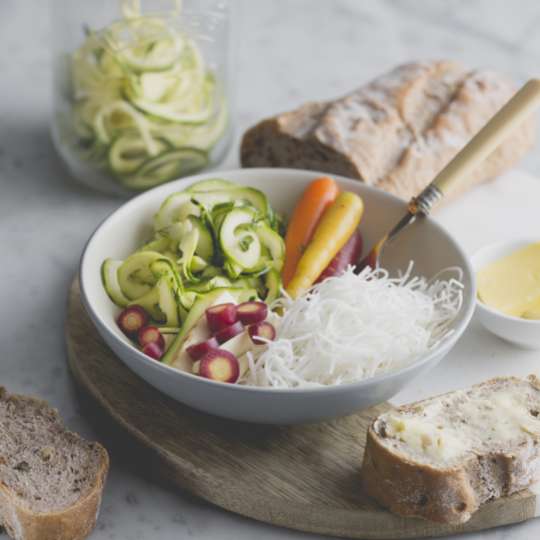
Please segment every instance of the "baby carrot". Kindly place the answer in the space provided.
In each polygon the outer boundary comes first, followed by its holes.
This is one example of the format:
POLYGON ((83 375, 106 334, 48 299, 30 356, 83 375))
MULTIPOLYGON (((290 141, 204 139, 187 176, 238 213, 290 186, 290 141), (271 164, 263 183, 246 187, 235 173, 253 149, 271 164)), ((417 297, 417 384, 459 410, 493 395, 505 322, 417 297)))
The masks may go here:
POLYGON ((295 274, 287 287, 287 291, 292 298, 296 298, 310 288, 336 255, 343 247, 357 228, 363 213, 363 201, 359 196, 351 192, 342 192, 324 213, 314 232, 313 237, 299 260, 295 274))
POLYGON ((298 262, 307 246, 323 213, 328 206, 335 201, 339 191, 337 184, 332 178, 322 177, 311 182, 304 192, 297 204, 290 219, 285 238, 285 244, 286 248, 284 265, 282 275, 284 286, 288 284, 294 275, 298 262))

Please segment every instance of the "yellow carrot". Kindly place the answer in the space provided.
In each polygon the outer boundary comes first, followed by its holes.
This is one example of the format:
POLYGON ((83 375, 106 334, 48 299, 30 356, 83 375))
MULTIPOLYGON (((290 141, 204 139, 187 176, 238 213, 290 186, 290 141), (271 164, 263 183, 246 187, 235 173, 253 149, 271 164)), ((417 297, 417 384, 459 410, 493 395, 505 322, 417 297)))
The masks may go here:
POLYGON ((328 177, 322 177, 316 179, 307 187, 295 208, 289 222, 285 239, 286 251, 284 264, 282 272, 283 283, 286 287, 294 275, 298 263, 304 250, 309 243, 319 221, 327 207, 334 202, 340 191, 335 180, 328 177))
POLYGON ((349 239, 360 223, 364 208, 362 199, 357 195, 351 192, 342 192, 326 210, 322 216, 315 230, 311 241, 299 261, 294 275, 287 287, 287 291, 290 296, 295 298, 309 289, 328 265, 349 239))

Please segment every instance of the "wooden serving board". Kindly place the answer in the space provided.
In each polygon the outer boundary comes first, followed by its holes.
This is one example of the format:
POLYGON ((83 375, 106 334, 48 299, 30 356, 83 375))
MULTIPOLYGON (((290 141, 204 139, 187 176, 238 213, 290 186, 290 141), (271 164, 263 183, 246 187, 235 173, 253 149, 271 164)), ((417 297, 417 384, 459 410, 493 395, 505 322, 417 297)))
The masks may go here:
POLYGON ((537 507, 535 494, 529 491, 487 504, 467 523, 458 527, 435 524, 423 520, 400 518, 378 507, 361 491, 360 468, 366 431, 372 417, 392 407, 388 403, 338 420, 319 424, 281 427, 244 424, 199 413, 163 395, 132 373, 102 341, 81 304, 78 282, 74 281, 70 292, 66 328, 69 364, 76 380, 91 397, 91 402, 120 426, 124 444, 133 444, 134 439, 145 454, 144 469, 150 469, 155 476, 230 511, 275 525, 316 533, 353 538, 376 539, 413 538, 440 536, 484 529, 526 520, 535 516, 537 507))

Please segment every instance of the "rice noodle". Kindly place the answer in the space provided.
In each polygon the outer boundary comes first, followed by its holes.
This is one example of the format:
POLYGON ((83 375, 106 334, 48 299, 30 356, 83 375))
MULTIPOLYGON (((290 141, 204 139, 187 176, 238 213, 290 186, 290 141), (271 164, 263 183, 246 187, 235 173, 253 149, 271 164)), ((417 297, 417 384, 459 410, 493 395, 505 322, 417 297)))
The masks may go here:
POLYGON ((268 343, 261 353, 248 353, 248 369, 240 384, 281 388, 305 388, 326 385, 336 385, 362 380, 380 374, 397 370, 412 363, 451 333, 450 324, 460 310, 462 303, 462 271, 458 268, 448 268, 429 280, 412 275, 412 262, 405 273, 397 278, 390 278, 387 270, 367 268, 357 275, 351 266, 341 276, 329 278, 314 287, 306 294, 294 300, 285 295, 273 307, 282 307, 283 317, 273 317, 277 330, 277 340, 268 343))

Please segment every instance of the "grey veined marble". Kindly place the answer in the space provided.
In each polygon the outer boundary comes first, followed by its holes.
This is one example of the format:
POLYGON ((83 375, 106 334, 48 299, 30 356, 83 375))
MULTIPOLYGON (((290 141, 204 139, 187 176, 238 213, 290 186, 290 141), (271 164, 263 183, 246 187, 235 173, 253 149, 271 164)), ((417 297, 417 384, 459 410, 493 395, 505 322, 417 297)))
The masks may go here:
MULTIPOLYGON (((1 0, 0 11, 0 383, 14 391, 40 395, 59 408, 70 427, 92 437, 92 430, 80 411, 66 367, 63 334, 66 295, 85 240, 100 221, 120 204, 119 200, 92 193, 70 180, 55 154, 49 138, 50 67, 47 3, 42 1, 1 0)), ((459 59, 472 66, 488 66, 505 71, 521 80, 538 73, 540 53, 540 5, 537 0, 424 0, 239 0, 237 92, 239 132, 261 117, 296 106, 303 101, 340 95, 399 62, 423 58, 446 57, 459 59)), ((95 540, 116 539, 144 540, 185 538, 235 540, 315 537, 262 525, 224 512, 184 494, 174 494, 134 474, 122 455, 115 455, 95 540)), ((498 234, 518 234, 525 227, 540 227, 535 204, 518 198, 511 181, 502 181, 476 191, 461 205, 446 209, 439 218, 471 251, 498 234), (515 196, 509 227, 502 227, 496 205, 515 196), (485 209, 473 233, 465 220, 481 206, 485 209)), ((536 368, 535 356, 498 341, 473 324, 453 353, 423 382, 398 398, 402 401, 480 379, 493 373, 525 373, 536 368)), ((472 535, 468 539, 526 540, 540 535, 540 522, 533 522, 472 535)), ((532 152, 523 165, 530 173, 540 172, 540 152, 532 152)), ((539 183, 531 176, 519 175, 520 188, 532 192, 539 183)), ((237 166, 237 145, 222 167, 237 166)))

